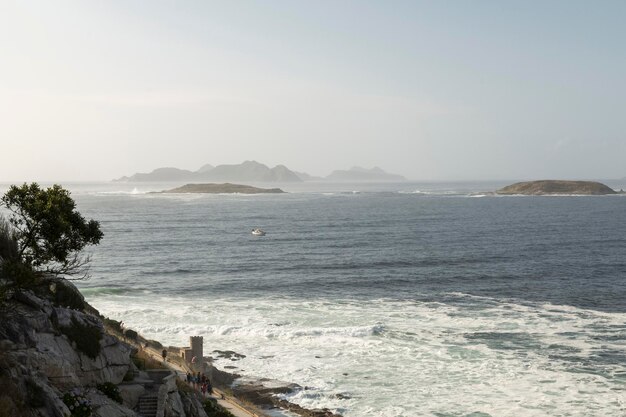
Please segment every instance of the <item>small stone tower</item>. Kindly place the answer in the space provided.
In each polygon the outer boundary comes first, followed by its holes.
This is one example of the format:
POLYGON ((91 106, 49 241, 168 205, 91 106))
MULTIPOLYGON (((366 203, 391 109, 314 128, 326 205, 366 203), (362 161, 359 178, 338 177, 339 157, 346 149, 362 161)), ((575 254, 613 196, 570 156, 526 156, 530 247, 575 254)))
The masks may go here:
POLYGON ((192 353, 192 357, 196 357, 196 363, 201 363, 203 358, 203 337, 201 336, 191 336, 190 339, 190 345, 192 353))

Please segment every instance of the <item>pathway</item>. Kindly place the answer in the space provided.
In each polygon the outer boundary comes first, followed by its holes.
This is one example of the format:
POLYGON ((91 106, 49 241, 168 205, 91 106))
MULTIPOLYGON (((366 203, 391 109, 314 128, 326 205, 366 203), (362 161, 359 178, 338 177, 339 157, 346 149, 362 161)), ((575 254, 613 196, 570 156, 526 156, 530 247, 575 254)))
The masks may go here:
MULTIPOLYGON (((207 395, 206 398, 212 398, 216 400, 218 404, 230 412, 236 417, 265 417, 250 410, 246 409, 244 405, 235 398, 227 395, 219 389, 213 388, 213 390, 216 395, 207 395), (223 394, 224 399, 220 398, 223 394)), ((189 367, 168 360, 165 364, 168 368, 174 371, 179 379, 186 382, 186 376, 187 372, 193 372, 189 367)), ((142 350, 158 361, 162 361, 162 357, 160 352, 150 347, 147 347, 142 350)))

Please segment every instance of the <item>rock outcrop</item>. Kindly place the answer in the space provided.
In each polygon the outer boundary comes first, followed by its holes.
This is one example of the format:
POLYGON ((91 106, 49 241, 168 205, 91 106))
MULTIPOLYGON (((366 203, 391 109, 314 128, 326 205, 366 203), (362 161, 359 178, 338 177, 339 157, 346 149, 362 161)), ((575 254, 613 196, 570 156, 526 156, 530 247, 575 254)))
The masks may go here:
MULTIPOLYGON (((74 286, 64 280, 49 280, 28 291, 20 290, 0 302, 0 417, 65 417, 75 415, 73 401, 68 400, 68 396, 76 396, 90 405, 92 417, 138 417, 139 401, 155 383, 144 373, 139 372, 132 361, 132 356, 138 350, 105 331, 102 319, 94 308, 83 302, 82 296, 74 286), (119 393, 116 398, 106 391, 108 387, 119 393), (75 307, 63 306, 63 300, 75 307), (56 296, 63 290, 63 298, 56 296)), ((161 372, 169 377, 168 382, 161 376, 158 384, 159 392, 155 393, 160 400, 161 407, 159 416, 186 417, 206 417, 202 404, 196 395, 178 393, 175 374, 166 370, 161 372)))
POLYGON ((599 182, 585 181, 546 180, 532 181, 516 183, 503 188, 496 191, 496 194, 505 195, 557 195, 561 194, 570 195, 601 195, 616 194, 616 191, 605 185, 599 182))
MULTIPOLYGON (((32 292, 22 292, 15 295, 10 310, 4 313, 6 318, 0 325, 0 338, 5 339, 16 347, 15 354, 23 356, 32 362, 32 367, 45 375, 54 387, 61 389, 81 385, 92 385, 108 382, 119 384, 131 367, 131 348, 114 337, 105 333, 100 318, 83 312, 53 305, 51 301, 38 297, 32 292), (96 346, 97 354, 91 356, 77 348, 77 342, 68 335, 69 329, 92 329, 92 333, 99 335, 98 339, 84 342, 96 346)), ((88 338, 90 333, 78 336, 88 338)))
POLYGON ((233 392, 236 397, 243 400, 265 408, 279 408, 303 417, 341 417, 341 415, 334 413, 328 409, 308 409, 284 399, 280 398, 280 394, 287 394, 304 389, 298 385, 279 381, 262 379, 260 380, 250 380, 240 383, 233 387, 233 392))

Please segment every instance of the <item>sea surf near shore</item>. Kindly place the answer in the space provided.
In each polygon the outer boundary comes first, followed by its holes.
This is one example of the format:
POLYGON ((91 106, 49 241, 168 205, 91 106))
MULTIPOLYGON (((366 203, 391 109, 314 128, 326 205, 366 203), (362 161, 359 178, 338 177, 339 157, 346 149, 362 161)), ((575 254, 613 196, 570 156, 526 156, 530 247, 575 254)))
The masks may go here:
POLYGON ((606 417, 623 415, 624 374, 621 366, 625 353, 625 314, 622 253, 626 249, 622 197, 526 197, 467 198, 474 192, 498 188, 484 184, 454 185, 403 184, 401 189, 358 189, 302 190, 286 188, 288 194, 252 196, 161 196, 90 191, 77 196, 81 210, 101 220, 107 238, 93 255, 93 280, 80 284, 87 298, 102 311, 164 344, 182 345, 190 334, 203 335, 207 350, 233 350, 246 356, 240 360, 216 359, 217 367, 251 377, 268 377, 296 383, 307 388, 283 397, 308 408, 327 407, 345 416, 465 415, 470 414, 532 416, 554 415, 554 409, 571 416, 587 416, 601 410, 606 417), (248 234, 252 227, 262 227, 269 232, 262 240, 248 234), (429 193, 397 193, 411 188, 429 193))

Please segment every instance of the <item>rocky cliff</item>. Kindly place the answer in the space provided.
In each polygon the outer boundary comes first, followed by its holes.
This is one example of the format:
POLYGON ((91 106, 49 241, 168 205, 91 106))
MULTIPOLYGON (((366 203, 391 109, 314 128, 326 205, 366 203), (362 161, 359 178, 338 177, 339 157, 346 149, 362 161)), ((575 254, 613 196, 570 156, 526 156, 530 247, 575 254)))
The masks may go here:
POLYGON ((116 337, 105 332, 102 319, 97 311, 84 302, 82 296, 74 286, 64 280, 50 280, 28 291, 18 291, 3 299, 0 308, 0 417, 88 417, 133 417, 139 415, 139 398, 156 385, 163 388, 161 407, 153 415, 180 417, 206 417, 201 404, 198 400, 177 390, 175 384, 152 380, 145 372, 140 372, 133 363, 132 355, 136 350, 116 337))

